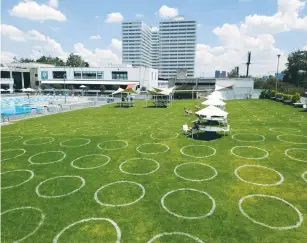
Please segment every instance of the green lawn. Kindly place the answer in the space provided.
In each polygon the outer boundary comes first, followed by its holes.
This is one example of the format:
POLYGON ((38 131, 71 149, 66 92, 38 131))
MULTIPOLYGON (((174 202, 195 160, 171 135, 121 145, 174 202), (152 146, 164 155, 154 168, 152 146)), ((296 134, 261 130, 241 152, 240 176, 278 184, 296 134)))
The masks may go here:
POLYGON ((11 242, 22 239, 28 243, 65 242, 133 242, 146 242, 153 238, 153 242, 176 242, 247 243, 307 243, 307 113, 287 105, 267 100, 227 101, 227 109, 233 136, 203 137, 193 140, 182 135, 181 126, 194 120, 194 116, 186 117, 183 113, 184 108, 193 109, 195 101, 175 101, 171 108, 143 108, 144 102, 137 102, 135 108, 116 108, 108 106, 86 109, 16 122, 12 125, 2 127, 2 171, 1 180, 2 242, 11 242), (175 234, 166 234, 159 238, 157 234, 179 232, 175 234))

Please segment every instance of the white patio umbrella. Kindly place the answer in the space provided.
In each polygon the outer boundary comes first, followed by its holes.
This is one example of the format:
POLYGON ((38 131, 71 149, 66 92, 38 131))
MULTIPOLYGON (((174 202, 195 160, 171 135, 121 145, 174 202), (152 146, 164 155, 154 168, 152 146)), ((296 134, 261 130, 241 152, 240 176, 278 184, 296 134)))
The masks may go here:
POLYGON ((209 117, 220 117, 227 118, 228 113, 216 107, 211 105, 212 106, 208 106, 208 107, 201 110, 195 113, 197 114, 197 115, 209 117))
POLYGON ((80 88, 86 88, 86 86, 85 85, 81 85, 80 88))
POLYGON ((208 99, 207 101, 202 102, 203 105, 214 106, 225 106, 226 103, 219 99, 215 98, 210 98, 212 99, 208 99))

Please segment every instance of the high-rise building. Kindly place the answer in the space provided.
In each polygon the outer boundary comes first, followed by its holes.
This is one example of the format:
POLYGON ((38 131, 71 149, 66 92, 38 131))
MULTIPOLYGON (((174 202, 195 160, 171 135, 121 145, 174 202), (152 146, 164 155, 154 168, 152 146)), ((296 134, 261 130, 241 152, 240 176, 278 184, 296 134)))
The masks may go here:
POLYGON ((151 67, 159 70, 159 77, 167 79, 176 77, 178 69, 185 70, 187 74, 187 77, 194 77, 195 56, 196 46, 196 21, 185 21, 182 17, 171 20, 159 22, 159 30, 153 30, 141 21, 125 22, 122 23, 122 62, 125 64, 131 64, 134 66, 140 66, 151 67))
POLYGON ((221 72, 218 70, 216 70, 215 73, 215 78, 220 78, 221 76, 221 72))
POLYGON ((136 67, 139 66, 152 67, 152 32, 150 27, 145 24, 141 21, 135 21, 131 22, 122 22, 122 62, 125 64, 131 64, 136 67))
POLYGON ((227 74, 226 71, 222 71, 221 74, 220 78, 221 77, 222 78, 226 78, 227 74))
POLYGON ((176 76, 178 69, 186 69, 187 77, 194 77, 195 56, 196 46, 196 21, 192 21, 180 20, 175 18, 174 20, 162 21, 159 26, 159 78, 172 78, 176 76))
POLYGON ((159 68, 159 31, 157 30, 153 30, 152 33, 152 68, 157 69, 159 68))

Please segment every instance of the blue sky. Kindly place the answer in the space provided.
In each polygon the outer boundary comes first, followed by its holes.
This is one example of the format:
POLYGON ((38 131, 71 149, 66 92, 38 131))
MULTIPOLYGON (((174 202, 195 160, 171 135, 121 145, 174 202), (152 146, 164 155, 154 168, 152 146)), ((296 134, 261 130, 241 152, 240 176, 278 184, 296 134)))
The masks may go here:
POLYGON ((307 46, 307 4, 305 0, 197 0, 190 1, 182 0, 134 0, 130 1, 120 0, 107 1, 101 0, 90 0, 84 1, 74 0, 47 0, 43 1, 37 0, 18 1, 12 0, 2 0, 2 24, 8 25, 2 31, 2 55, 4 60, 14 55, 21 57, 35 57, 39 54, 34 50, 39 49, 41 54, 59 55, 78 51, 83 57, 96 65, 103 65, 103 58, 120 62, 120 49, 116 43, 120 44, 121 37, 120 32, 120 22, 112 23, 104 23, 107 15, 113 13, 120 13, 124 20, 136 20, 136 14, 142 14, 144 23, 153 26, 158 26, 159 21, 170 18, 174 11, 187 19, 196 20, 199 25, 197 32, 197 38, 198 48, 196 64, 198 73, 210 73, 216 68, 229 70, 236 65, 241 65, 248 50, 252 50, 255 54, 255 74, 271 72, 275 64, 275 55, 280 51, 283 56, 281 65, 285 64, 287 54, 292 51, 307 46), (27 32, 34 29, 44 36, 54 40, 47 42, 27 37, 27 32), (44 16, 38 16, 33 20, 36 10, 33 3, 45 12, 44 16), (9 26, 14 27, 23 32, 26 40, 20 40, 16 41, 14 35, 23 35, 9 26), (90 40, 92 35, 99 35, 102 39, 90 40), (258 15, 247 23, 245 17, 258 15), (159 10, 165 5, 167 10, 162 15, 159 10), (238 38, 242 41, 241 48, 237 47, 238 38), (97 54, 92 55, 88 52, 95 52, 98 48, 97 54), (48 11, 53 12, 47 20, 48 11), (281 26, 276 26, 275 23, 283 22, 281 26), (247 24, 246 32, 242 24, 247 24), (267 28, 268 23, 273 26, 267 28), (254 34, 253 29, 258 29, 254 34), (238 37, 237 28, 240 32, 238 37), (26 12, 22 7, 27 8, 26 12), (290 17, 291 21, 287 22, 290 17))

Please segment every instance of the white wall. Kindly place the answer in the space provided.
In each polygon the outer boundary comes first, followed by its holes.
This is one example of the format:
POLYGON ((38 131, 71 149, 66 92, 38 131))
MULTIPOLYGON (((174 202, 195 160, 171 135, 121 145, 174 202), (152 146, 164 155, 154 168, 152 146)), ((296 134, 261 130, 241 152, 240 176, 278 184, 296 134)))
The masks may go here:
POLYGON ((129 81, 134 82, 139 82, 140 87, 146 87, 147 89, 151 89, 154 87, 158 87, 158 70, 150 68, 142 67, 116 67, 94 68, 82 68, 56 67, 54 68, 38 68, 38 80, 42 82, 41 72, 43 71, 48 72, 48 80, 53 80, 53 71, 66 71, 67 76, 65 80, 75 80, 80 82, 81 85, 83 79, 74 79, 74 71, 100 71, 105 73, 103 79, 86 79, 86 81, 92 81, 96 83, 100 80, 103 85, 103 81, 118 81, 112 78, 112 71, 128 71, 128 80, 117 80, 129 84, 129 81))

